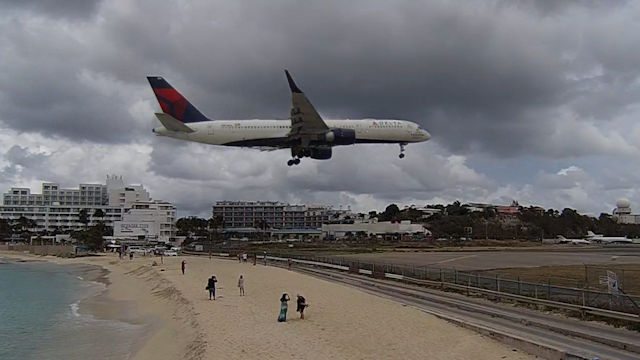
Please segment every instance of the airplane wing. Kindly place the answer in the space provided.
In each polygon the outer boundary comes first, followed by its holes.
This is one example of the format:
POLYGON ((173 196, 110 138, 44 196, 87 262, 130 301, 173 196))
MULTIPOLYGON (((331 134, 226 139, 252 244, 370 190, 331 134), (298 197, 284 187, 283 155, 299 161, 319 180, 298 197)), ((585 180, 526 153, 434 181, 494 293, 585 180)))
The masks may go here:
POLYGON ((326 132, 329 128, 317 112, 313 106, 301 90, 297 86, 288 71, 284 70, 292 93, 291 125, 291 135, 304 135, 317 134, 326 132))

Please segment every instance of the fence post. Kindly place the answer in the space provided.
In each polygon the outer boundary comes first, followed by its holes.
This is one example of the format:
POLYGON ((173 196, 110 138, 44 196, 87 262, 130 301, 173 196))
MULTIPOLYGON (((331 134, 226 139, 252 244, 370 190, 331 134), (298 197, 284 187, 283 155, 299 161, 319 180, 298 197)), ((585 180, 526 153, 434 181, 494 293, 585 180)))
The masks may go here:
POLYGON ((467 282, 467 296, 469 296, 469 291, 471 280, 471 278, 469 277, 467 277, 468 281, 467 282))

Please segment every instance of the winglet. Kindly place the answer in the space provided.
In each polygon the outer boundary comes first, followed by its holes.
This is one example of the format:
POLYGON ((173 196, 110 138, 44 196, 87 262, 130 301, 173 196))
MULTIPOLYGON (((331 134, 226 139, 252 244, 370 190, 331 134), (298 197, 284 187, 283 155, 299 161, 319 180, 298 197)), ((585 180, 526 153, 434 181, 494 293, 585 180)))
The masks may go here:
POLYGON ((288 71, 288 70, 285 69, 285 73, 287 78, 288 83, 293 94, 294 93, 302 93, 302 91, 298 88, 288 71))

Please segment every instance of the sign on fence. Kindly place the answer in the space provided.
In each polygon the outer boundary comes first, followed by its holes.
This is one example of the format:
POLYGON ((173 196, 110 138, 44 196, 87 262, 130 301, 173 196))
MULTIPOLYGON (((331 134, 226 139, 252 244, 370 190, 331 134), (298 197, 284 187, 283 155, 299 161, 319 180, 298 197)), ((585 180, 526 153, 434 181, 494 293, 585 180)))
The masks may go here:
POLYGON ((607 275, 605 276, 601 276, 599 277, 599 281, 600 285, 607 285, 610 294, 619 295, 620 291, 617 276, 615 272, 607 270, 607 275))

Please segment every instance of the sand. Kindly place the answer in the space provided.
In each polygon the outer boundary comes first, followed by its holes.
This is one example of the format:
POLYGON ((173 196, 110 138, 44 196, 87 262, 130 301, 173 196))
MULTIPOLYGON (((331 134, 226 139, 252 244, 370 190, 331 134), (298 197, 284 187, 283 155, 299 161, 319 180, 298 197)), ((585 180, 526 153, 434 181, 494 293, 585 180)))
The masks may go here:
POLYGON ((131 261, 109 255, 102 257, 71 259, 46 258, 61 263, 81 262, 102 266, 109 271, 108 302, 104 299, 85 304, 88 310, 105 317, 136 319, 153 322, 153 330, 147 338, 141 339, 134 359, 142 360, 161 359, 423 359, 533 359, 534 357, 471 331, 454 325, 411 307, 355 289, 280 268, 242 263, 232 260, 201 257, 166 257, 163 265, 151 266, 153 261, 160 262, 159 258, 139 257, 131 261), (276 322, 280 307, 279 299, 285 291, 291 298, 287 323, 276 322), (305 312, 305 319, 301 320, 295 310, 295 296, 302 293, 311 305, 305 312), (218 277, 217 300, 211 301, 205 288, 207 278, 214 274, 218 277), (238 295, 237 280, 241 273, 245 278, 245 296, 238 295), (182 259, 187 262, 185 276, 179 271, 182 259), (109 301, 120 302, 127 305, 108 308, 109 301), (127 315, 113 308, 136 312, 127 315))

